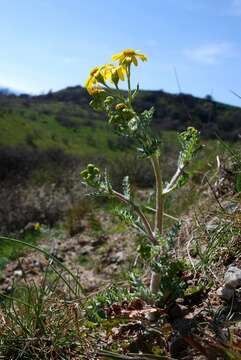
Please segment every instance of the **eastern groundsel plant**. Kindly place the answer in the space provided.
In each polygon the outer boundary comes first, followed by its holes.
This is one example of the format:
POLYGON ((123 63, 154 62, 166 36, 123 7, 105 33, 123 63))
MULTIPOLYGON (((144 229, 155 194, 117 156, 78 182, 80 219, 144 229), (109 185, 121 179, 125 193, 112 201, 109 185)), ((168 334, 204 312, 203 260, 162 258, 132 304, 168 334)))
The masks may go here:
POLYGON ((134 199, 132 194, 128 176, 123 179, 123 192, 116 191, 112 186, 108 175, 106 171, 101 171, 97 166, 90 164, 81 173, 84 183, 95 189, 95 194, 101 195, 119 200, 126 207, 122 212, 122 217, 131 225, 140 232, 146 244, 155 249, 154 253, 155 260, 151 270, 150 289, 151 293, 158 293, 161 286, 160 282, 161 278, 162 266, 157 265, 165 255, 167 248, 164 244, 163 238, 164 204, 165 198, 172 192, 184 185, 188 179, 188 173, 187 168, 194 155, 199 148, 199 133, 195 128, 190 127, 185 131, 178 134, 181 149, 179 155, 177 163, 177 170, 169 182, 164 184, 162 170, 160 164, 160 139, 152 132, 151 123, 154 111, 154 108, 148 109, 141 113, 137 112, 133 105, 134 100, 138 94, 139 90, 139 85, 133 90, 131 84, 131 76, 133 65, 138 67, 138 61, 147 61, 147 57, 137 51, 131 49, 127 49, 111 57, 113 62, 92 69, 85 85, 89 93, 93 98, 90 105, 96 110, 105 112, 109 123, 115 132, 121 136, 128 137, 132 139, 136 145, 136 149, 141 158, 148 158, 152 165, 155 176, 155 208, 151 209, 153 216, 152 220, 147 214, 147 208, 140 204, 134 199), (119 86, 120 82, 126 82, 128 91, 120 91, 119 86))

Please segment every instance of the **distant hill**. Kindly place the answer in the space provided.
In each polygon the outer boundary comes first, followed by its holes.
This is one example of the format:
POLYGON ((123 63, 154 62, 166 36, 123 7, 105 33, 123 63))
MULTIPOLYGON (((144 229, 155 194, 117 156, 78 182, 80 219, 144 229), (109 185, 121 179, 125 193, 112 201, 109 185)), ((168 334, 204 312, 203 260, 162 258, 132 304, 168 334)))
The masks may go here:
POLYGON ((16 94, 17 96, 17 93, 11 89, 6 87, 1 87, 0 85, 0 94, 5 95, 16 94))
MULTIPOLYGON (((90 98, 85 89, 79 86, 74 86, 59 91, 37 96, 31 96, 27 94, 17 95, 4 90, 0 94, 0 146, 26 146, 33 149, 61 148, 64 152, 74 155, 89 155, 104 154, 104 156, 112 156, 113 151, 122 151, 126 145, 125 139, 121 139, 114 135, 104 120, 104 115, 92 110, 89 105, 90 98)), ((213 101, 211 97, 203 99, 184 94, 174 95, 159 91, 141 91, 135 103, 137 109, 142 110, 155 106, 154 125, 157 131, 163 131, 171 134, 172 129, 180 131, 191 125, 197 127, 201 132, 202 137, 207 139, 214 138, 218 135, 224 140, 237 141, 241 132, 241 108, 231 106, 213 101)))
MULTIPOLYGON (((170 94, 161 90, 157 91, 147 91, 142 90, 137 98, 136 103, 138 110, 142 110, 155 106, 154 124, 161 130, 181 130, 191 125, 197 127, 201 132, 203 137, 208 138, 216 138, 217 134, 225 140, 229 140, 233 141, 238 140, 241 129, 241 108, 214 101, 210 95, 207 95, 205 99, 198 98, 187 94, 170 94)), ((80 86, 74 87, 69 87, 60 91, 36 97, 36 100, 47 101, 71 102, 80 106, 88 112, 90 117, 97 117, 89 107, 90 98, 85 89, 80 86)))
MULTIPOLYGON (((37 222, 43 216, 47 224, 53 224, 59 217, 67 197, 75 198, 75 191, 80 191, 81 187, 79 173, 89 161, 95 163, 103 169, 109 169, 113 185, 120 189, 123 177, 129 174, 133 183, 141 187, 151 187, 154 181, 152 170, 148 161, 141 161, 131 148, 131 142, 114 134, 107 122, 103 114, 93 111, 89 105, 90 98, 86 90, 78 86, 38 96, 31 96, 27 94, 17 95, 3 91, 0 96, 0 230, 9 232, 21 229, 29 222, 37 222), (47 189, 44 202, 42 196, 43 186, 47 189)), ((162 164, 164 179, 170 178, 176 166, 176 159, 178 148, 176 130, 181 131, 191 124, 201 130, 205 147, 205 151, 200 152, 196 166, 192 171, 194 180, 199 182, 200 174, 210 170, 210 164, 215 164, 217 154, 220 154, 221 147, 219 142, 208 139, 215 138, 217 134, 226 140, 236 141, 241 131, 241 108, 235 107, 215 102, 211 98, 203 99, 196 98, 190 95, 173 95, 160 91, 141 91, 135 105, 140 111, 155 105, 154 127, 157 133, 161 133, 161 148, 166 157, 162 164)))

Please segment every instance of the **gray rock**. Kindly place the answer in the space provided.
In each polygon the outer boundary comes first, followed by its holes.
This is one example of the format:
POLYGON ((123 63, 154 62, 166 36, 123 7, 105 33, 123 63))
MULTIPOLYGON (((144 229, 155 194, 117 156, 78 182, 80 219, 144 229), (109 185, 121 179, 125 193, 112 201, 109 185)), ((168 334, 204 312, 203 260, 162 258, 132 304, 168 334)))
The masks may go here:
POLYGON ((19 278, 23 276, 23 271, 21 270, 15 270, 14 272, 14 276, 17 278, 19 278))
POLYGON ((209 221, 206 225, 206 229, 209 231, 212 231, 217 229, 219 225, 219 221, 220 222, 218 218, 216 217, 215 217, 209 221))
POLYGON ((233 298, 234 294, 234 289, 233 289, 226 287, 220 287, 217 291, 217 295, 224 300, 229 301, 233 298))
POLYGON ((124 255, 123 251, 119 251, 109 257, 108 258, 107 263, 112 264, 118 264, 122 263, 125 259, 125 255, 124 255))
POLYGON ((120 263, 121 263, 125 260, 125 256, 123 252, 121 251, 120 251, 116 253, 115 256, 115 262, 119 264, 120 263))
POLYGON ((237 268, 238 267, 231 266, 227 271, 224 276, 225 287, 226 287, 233 289, 237 289, 235 288, 241 287, 241 269, 237 268))
POLYGON ((228 203, 224 204, 224 207, 226 211, 230 214, 232 214, 238 211, 239 210, 239 206, 235 203, 231 202, 226 202, 228 203))

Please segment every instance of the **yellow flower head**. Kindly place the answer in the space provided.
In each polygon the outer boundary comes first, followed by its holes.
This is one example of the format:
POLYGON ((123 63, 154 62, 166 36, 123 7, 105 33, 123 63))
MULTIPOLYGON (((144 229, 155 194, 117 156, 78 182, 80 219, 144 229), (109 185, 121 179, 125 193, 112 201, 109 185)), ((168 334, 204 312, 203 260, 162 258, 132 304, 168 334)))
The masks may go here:
POLYGON ((112 56, 112 61, 119 61, 119 65, 128 65, 132 63, 136 66, 138 65, 138 61, 137 58, 141 59, 143 61, 147 61, 147 57, 143 54, 139 54, 139 53, 132 49, 126 49, 121 52, 112 56))
POLYGON ((104 92, 104 89, 100 88, 102 87, 97 86, 93 86, 91 87, 87 87, 87 90, 89 94, 93 96, 96 95, 97 95, 104 92))
POLYGON ((103 83, 103 78, 101 72, 101 67, 97 67, 99 66, 95 67, 90 71, 90 74, 85 84, 86 89, 87 88, 91 88, 96 84, 99 82, 103 83))
POLYGON ((105 81, 110 80, 114 83, 117 84, 119 81, 120 80, 124 81, 125 79, 126 70, 125 69, 123 66, 118 66, 118 67, 112 64, 106 64, 101 67, 101 71, 103 78, 104 76, 105 81))
POLYGON ((41 227, 40 223, 35 223, 34 226, 34 230, 36 231, 40 231, 41 227))

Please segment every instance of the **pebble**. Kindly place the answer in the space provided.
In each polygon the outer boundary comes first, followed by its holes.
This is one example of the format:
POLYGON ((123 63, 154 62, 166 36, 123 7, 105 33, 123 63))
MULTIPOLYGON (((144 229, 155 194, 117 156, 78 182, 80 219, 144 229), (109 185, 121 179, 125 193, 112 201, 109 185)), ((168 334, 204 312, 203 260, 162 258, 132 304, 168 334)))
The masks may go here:
POLYGON ((225 287, 233 289, 235 289, 239 287, 241 287, 241 269, 240 269, 237 267, 231 266, 227 271, 224 276, 224 279, 225 287))
POLYGON ((23 276, 23 271, 21 270, 15 270, 14 272, 14 276, 17 278, 19 278, 23 276))
POLYGON ((234 294, 234 289, 233 289, 226 287, 220 287, 217 291, 217 295, 222 299, 228 301, 229 301, 233 298, 234 294))
POLYGON ((114 257, 114 261, 118 264, 123 262, 125 259, 125 257, 123 251, 118 251, 115 255, 114 257))

